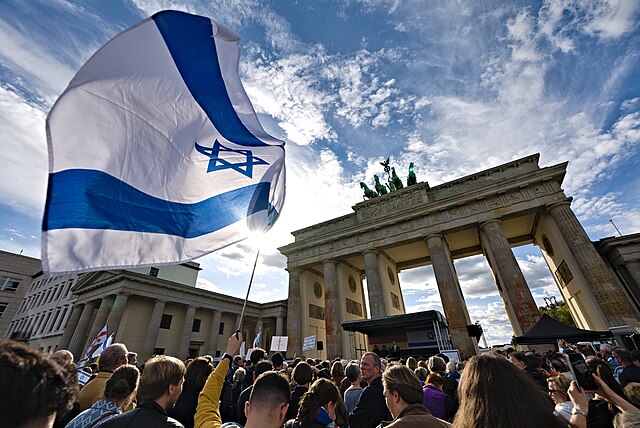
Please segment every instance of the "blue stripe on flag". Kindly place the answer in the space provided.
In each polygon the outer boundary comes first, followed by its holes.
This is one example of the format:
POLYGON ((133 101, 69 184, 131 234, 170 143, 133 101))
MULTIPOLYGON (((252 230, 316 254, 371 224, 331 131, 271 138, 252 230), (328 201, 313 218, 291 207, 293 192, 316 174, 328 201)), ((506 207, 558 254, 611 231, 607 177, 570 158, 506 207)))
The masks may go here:
POLYGON ((74 228, 89 229, 107 229, 138 232, 160 233, 188 238, 193 238, 214 232, 245 218, 254 213, 271 208, 269 202, 270 183, 260 183, 229 191, 193 204, 171 202, 148 195, 104 172, 94 170, 74 169, 50 174, 49 181, 47 204, 43 225, 43 231, 58 229, 74 228))
POLYGON ((256 137, 247 129, 238 116, 228 95, 219 65, 213 32, 211 19, 176 11, 162 11, 152 16, 187 87, 196 101, 202 108, 218 131, 228 140, 236 144, 246 146, 263 146, 268 145, 256 137))

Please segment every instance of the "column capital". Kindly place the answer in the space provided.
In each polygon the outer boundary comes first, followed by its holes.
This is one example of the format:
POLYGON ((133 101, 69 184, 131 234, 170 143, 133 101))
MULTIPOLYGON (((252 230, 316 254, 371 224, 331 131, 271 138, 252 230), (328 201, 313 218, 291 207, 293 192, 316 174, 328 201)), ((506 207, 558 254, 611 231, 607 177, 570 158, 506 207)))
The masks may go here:
POLYGON ((370 254, 372 253, 377 255, 378 254, 378 250, 374 248, 367 248, 360 253, 363 255, 370 254))
POLYGON ((556 208, 563 206, 570 206, 572 202, 573 198, 572 197, 569 197, 553 202, 546 205, 546 210, 550 212, 551 211, 556 208))
POLYGON ((423 239, 426 243, 429 239, 435 238, 438 238, 442 240, 444 240, 444 235, 441 233, 437 232, 435 233, 431 233, 427 235, 424 236, 423 239))
POLYGON ((326 259, 322 261, 323 265, 328 264, 334 264, 334 265, 338 262, 334 259, 333 259, 329 258, 331 259, 326 259))
POLYGON ((501 225, 502 223, 502 221, 498 218, 494 218, 481 222, 479 225, 481 229, 483 229, 487 226, 491 224, 496 224, 501 225))

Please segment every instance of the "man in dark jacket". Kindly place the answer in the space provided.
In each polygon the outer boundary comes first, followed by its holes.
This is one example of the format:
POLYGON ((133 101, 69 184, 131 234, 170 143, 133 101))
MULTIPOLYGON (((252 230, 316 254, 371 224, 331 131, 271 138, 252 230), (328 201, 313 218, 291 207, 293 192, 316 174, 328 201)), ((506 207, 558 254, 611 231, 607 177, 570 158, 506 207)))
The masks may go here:
POLYGON ((391 419, 386 405, 381 378, 382 370, 382 364, 380 358, 374 352, 367 352, 362 356, 360 366, 362 379, 367 382, 368 386, 363 391, 354 409, 349 415, 349 424, 350 428, 376 428, 382 421, 391 419))
POLYGON ((103 425, 104 428, 170 427, 184 427, 181 423, 167 415, 167 410, 173 407, 181 393, 186 369, 182 361, 170 356, 158 356, 147 361, 140 382, 139 389, 143 400, 138 407, 133 410, 112 418, 103 425))

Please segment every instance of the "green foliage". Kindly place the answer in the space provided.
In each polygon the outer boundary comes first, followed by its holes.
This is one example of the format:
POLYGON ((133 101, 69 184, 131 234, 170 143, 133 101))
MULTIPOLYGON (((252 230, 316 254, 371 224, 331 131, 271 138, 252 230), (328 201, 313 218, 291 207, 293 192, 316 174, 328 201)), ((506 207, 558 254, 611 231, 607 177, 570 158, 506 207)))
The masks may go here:
POLYGON ((563 301, 561 302, 547 305, 543 307, 539 307, 540 312, 546 314, 551 317, 569 326, 577 327, 570 313, 567 303, 563 301))

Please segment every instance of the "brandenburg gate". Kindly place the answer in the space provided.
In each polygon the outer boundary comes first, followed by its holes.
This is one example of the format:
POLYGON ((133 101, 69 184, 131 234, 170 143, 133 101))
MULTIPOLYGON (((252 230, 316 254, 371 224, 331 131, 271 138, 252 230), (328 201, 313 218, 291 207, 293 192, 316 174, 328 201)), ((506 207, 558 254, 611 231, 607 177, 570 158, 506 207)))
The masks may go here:
POLYGON ((579 327, 598 330, 626 324, 623 318, 639 318, 625 291, 615 279, 571 209, 572 198, 565 195, 562 185, 568 163, 539 168, 539 153, 433 187, 424 182, 356 204, 353 213, 293 232, 294 242, 279 249, 286 257, 289 280, 287 331, 289 336, 288 355, 302 354, 302 339, 313 334, 326 344, 326 357, 355 357, 348 335, 340 326, 343 321, 367 318, 362 279, 366 278, 371 318, 406 313, 398 276, 401 270, 432 264, 453 346, 466 356, 477 354, 477 340, 468 336, 467 327, 471 322, 453 260, 480 254, 487 258, 514 333, 519 336, 532 327, 541 316, 511 248, 532 243, 538 245, 579 327))

